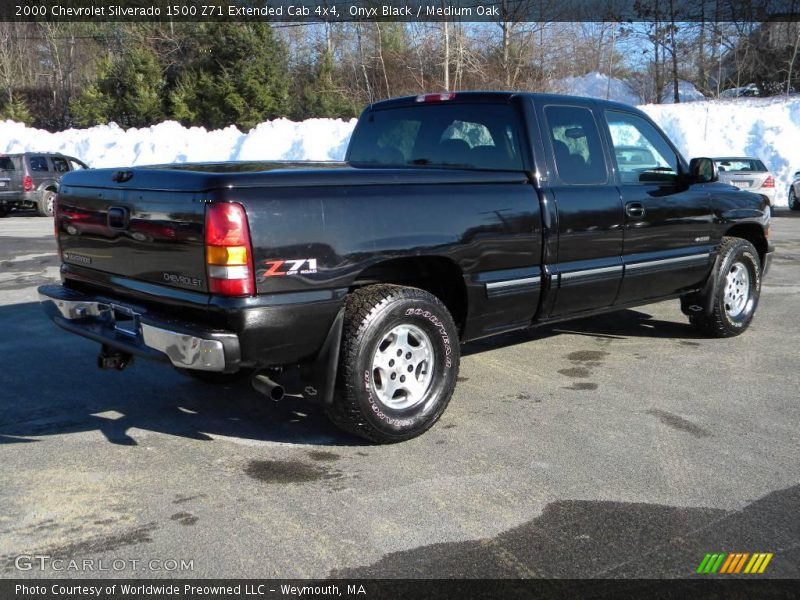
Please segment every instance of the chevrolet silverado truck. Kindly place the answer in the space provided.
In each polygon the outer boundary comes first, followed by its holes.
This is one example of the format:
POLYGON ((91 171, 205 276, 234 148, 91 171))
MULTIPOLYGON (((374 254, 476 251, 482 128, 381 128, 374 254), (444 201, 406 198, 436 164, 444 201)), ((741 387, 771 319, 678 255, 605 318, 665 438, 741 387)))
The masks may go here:
POLYGON ((719 183, 715 162, 705 157, 687 163, 667 137, 643 112, 623 104, 576 97, 520 93, 471 92, 433 94, 376 102, 362 111, 342 163, 298 163, 288 162, 181 164, 69 172, 61 181, 55 217, 62 283, 38 288, 47 314, 61 328, 100 343, 99 367, 122 369, 135 356, 161 360, 202 381, 221 383, 249 376, 254 387, 275 400, 289 393, 318 402, 337 426, 375 442, 398 442, 430 429, 445 410, 457 382, 461 343, 505 332, 675 298, 692 324, 713 337, 742 334, 753 318, 772 253, 767 202, 760 196, 719 183))

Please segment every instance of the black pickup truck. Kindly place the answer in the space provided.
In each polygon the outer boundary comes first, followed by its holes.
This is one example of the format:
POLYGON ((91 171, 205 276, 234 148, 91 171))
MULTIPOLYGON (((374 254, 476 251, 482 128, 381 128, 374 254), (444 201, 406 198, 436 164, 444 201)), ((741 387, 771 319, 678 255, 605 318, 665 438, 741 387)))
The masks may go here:
POLYGON ((167 361, 188 375, 214 383, 250 376, 255 388, 275 399, 290 392, 318 401, 336 425, 376 442, 404 441, 429 429, 445 410, 456 384, 461 343, 504 332, 674 298, 693 324, 714 337, 734 336, 748 328, 772 254, 767 203, 759 196, 720 183, 713 160, 701 157, 688 163, 647 115, 627 105, 574 97, 518 93, 436 93, 368 105, 355 127, 344 163, 244 163, 188 164, 72 172, 62 178, 55 219, 63 283, 39 288, 46 312, 62 329, 100 342, 99 366, 122 369, 134 355, 167 361))

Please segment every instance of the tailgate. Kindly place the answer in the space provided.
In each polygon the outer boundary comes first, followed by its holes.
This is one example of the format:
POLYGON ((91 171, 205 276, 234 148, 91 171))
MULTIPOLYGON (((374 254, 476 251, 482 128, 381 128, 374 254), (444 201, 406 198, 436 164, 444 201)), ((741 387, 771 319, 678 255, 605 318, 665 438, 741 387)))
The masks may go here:
POLYGON ((175 178, 171 181, 172 189, 148 189, 148 180, 152 187, 159 187, 161 177, 148 178, 148 171, 91 170, 74 172, 64 176, 59 193, 56 217, 56 227, 63 262, 109 274, 199 292, 208 292, 205 261, 204 229, 206 193, 192 189, 192 173, 174 173, 175 178), (132 173, 137 176, 115 184, 111 178, 123 179, 132 173))

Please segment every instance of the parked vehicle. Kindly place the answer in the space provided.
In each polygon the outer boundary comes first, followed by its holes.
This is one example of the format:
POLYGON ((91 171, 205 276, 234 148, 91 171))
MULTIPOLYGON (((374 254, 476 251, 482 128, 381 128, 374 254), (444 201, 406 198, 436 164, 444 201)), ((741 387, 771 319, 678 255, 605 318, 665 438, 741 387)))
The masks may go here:
POLYGON ((720 181, 731 184, 741 189, 759 194, 769 202, 770 208, 774 207, 775 193, 775 178, 760 159, 749 157, 722 157, 714 159, 719 172, 720 181))
POLYGON ((86 164, 76 158, 58 153, 35 153, 29 152, 17 154, 0 154, 0 217, 6 216, 13 208, 36 208, 40 216, 53 216, 53 204, 61 177, 67 172, 89 168, 86 164))
POLYGON ((717 338, 739 335, 750 325, 772 253, 767 202, 760 196, 719 184, 716 164, 708 157, 687 162, 646 114, 620 103, 553 95, 484 92, 435 94, 378 102, 365 108, 352 135, 344 163, 238 163, 174 165, 68 173, 61 182, 56 218, 63 284, 39 287, 44 308, 59 327, 101 343, 100 367, 123 369, 134 355, 163 360, 200 380, 222 382, 249 375, 255 388, 277 400, 288 390, 320 403, 337 426, 376 442, 397 442, 419 435, 433 425, 445 409, 456 385, 461 343, 499 333, 674 298, 695 327, 717 338), (134 234, 148 220, 182 233, 168 238, 134 234), (650 153, 646 161, 619 162, 617 150, 633 145, 650 153), (74 236, 65 230, 77 215, 94 224, 74 236))
POLYGON ((796 171, 793 176, 792 182, 790 184, 788 192, 788 205, 791 210, 800 210, 800 171, 796 171))

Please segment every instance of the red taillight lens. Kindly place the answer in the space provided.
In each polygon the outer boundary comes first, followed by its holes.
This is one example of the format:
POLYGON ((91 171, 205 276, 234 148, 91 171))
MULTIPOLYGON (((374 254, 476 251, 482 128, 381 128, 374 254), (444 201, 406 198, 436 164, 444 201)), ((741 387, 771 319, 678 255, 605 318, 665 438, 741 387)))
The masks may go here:
POLYGON ((53 210, 54 232, 57 248, 58 254, 60 258, 61 255, 61 250, 59 236, 59 229, 58 206, 58 194, 55 194, 53 202, 53 210))
POLYGON ((228 296, 245 296, 252 295, 255 289, 251 242, 245 209, 239 203, 218 203, 208 205, 206 212, 205 234, 206 248, 206 258, 210 293, 228 296))
POLYGON ((27 175, 23 177, 23 191, 28 192, 32 191, 33 189, 33 182, 31 176, 27 175))
POLYGON ((763 188, 774 188, 775 186, 775 182, 773 177, 769 175, 762 185, 763 188))

